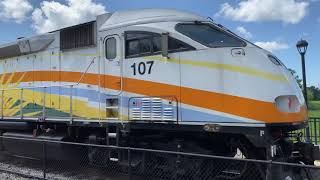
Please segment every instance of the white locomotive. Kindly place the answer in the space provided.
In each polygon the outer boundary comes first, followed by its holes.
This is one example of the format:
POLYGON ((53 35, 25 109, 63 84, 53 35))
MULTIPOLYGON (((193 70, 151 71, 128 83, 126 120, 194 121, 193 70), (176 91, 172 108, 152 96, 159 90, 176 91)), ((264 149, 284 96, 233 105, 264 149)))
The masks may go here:
MULTIPOLYGON (((307 111, 302 93, 291 74, 278 58, 269 52, 236 35, 220 25, 216 24, 205 18, 185 12, 161 9, 148 9, 144 10, 118 12, 98 16, 95 21, 28 38, 21 38, 14 42, 0 46, 1 119, 0 126, 3 136, 40 136, 50 139, 65 141, 77 141, 113 145, 138 147, 233 156, 239 148, 248 158, 270 159, 281 156, 288 157, 292 151, 284 155, 278 154, 273 150, 281 147, 287 150, 292 142, 286 140, 289 132, 306 127, 307 111)), ((299 149, 315 150, 308 144, 300 143, 299 149)), ((316 157, 302 154, 306 162, 311 163, 316 157)), ((121 161, 119 156, 106 158, 106 160, 121 161)))

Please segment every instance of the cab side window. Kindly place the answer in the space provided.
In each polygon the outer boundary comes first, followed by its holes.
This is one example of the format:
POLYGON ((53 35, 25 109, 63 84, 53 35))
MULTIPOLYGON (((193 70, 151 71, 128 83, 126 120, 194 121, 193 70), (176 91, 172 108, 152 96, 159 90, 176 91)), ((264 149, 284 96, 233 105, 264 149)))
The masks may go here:
POLYGON ((117 55, 117 48, 116 50, 117 43, 115 38, 113 37, 110 38, 108 38, 105 42, 106 60, 107 59, 115 59, 117 55))
POLYGON ((169 52, 172 51, 170 52, 177 51, 183 51, 191 49, 192 48, 188 45, 176 39, 170 38, 169 36, 168 45, 169 52))
MULTIPOLYGON (((136 57, 147 56, 156 55, 161 53, 161 35, 156 33, 149 32, 135 31, 130 31, 125 33, 125 36, 126 58, 132 58, 136 57)), ((182 51, 193 50, 194 48, 187 44, 171 37, 169 39, 169 52, 177 52, 182 51)))

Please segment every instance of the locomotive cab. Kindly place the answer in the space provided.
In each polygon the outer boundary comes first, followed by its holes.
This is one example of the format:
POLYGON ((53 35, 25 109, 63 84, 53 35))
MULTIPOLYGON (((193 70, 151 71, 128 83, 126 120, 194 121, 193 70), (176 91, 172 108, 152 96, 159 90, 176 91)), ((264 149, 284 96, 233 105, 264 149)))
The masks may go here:
MULTIPOLYGON (((211 123, 242 126, 291 125, 303 124, 307 119, 307 113, 305 103, 301 91, 290 73, 280 60, 269 52, 243 39, 221 26, 200 18, 183 14, 182 20, 176 17, 171 20, 163 20, 159 22, 141 22, 114 30, 108 25, 108 29, 100 32, 100 39, 104 39, 101 44, 101 49, 106 49, 106 71, 115 71, 116 67, 107 65, 112 63, 119 68, 115 74, 124 78, 119 80, 122 88, 131 89, 137 87, 135 80, 143 80, 140 85, 150 87, 150 93, 139 90, 132 92, 117 90, 121 95, 131 98, 131 93, 141 94, 147 97, 161 97, 168 96, 175 100, 175 105, 180 112, 173 112, 172 121, 178 124, 185 123, 211 123), (108 34, 116 34, 119 38, 115 49, 109 42, 108 34), (112 53, 116 48, 119 54, 115 59, 109 58, 109 47, 112 53), (122 67, 123 71, 119 72, 122 67)), ((138 116, 134 117, 132 109, 138 109, 138 98, 129 103, 128 111, 129 119, 139 120, 138 116), (129 107, 134 103, 135 107, 129 107)))

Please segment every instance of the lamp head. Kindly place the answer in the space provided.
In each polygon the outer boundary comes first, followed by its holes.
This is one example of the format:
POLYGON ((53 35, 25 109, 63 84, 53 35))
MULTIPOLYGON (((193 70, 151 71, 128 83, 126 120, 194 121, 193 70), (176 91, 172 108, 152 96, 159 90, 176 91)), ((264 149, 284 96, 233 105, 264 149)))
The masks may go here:
POLYGON ((307 50, 308 46, 308 42, 306 40, 302 40, 301 38, 301 40, 297 42, 296 46, 300 54, 305 54, 307 50))

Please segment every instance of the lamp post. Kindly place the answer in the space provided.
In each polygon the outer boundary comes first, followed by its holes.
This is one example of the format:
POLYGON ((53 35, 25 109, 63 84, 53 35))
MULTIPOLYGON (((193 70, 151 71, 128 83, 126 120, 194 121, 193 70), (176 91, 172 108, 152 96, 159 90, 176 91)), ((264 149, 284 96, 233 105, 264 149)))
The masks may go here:
MULTIPOLYGON (((305 61, 305 55, 308 48, 308 42, 306 40, 302 40, 301 38, 301 40, 297 42, 296 46, 301 56, 302 66, 303 83, 303 92, 306 104, 307 108, 308 106, 308 102, 307 91, 306 78, 305 61)), ((307 141, 310 141, 310 138, 309 123, 306 130, 307 141)))

